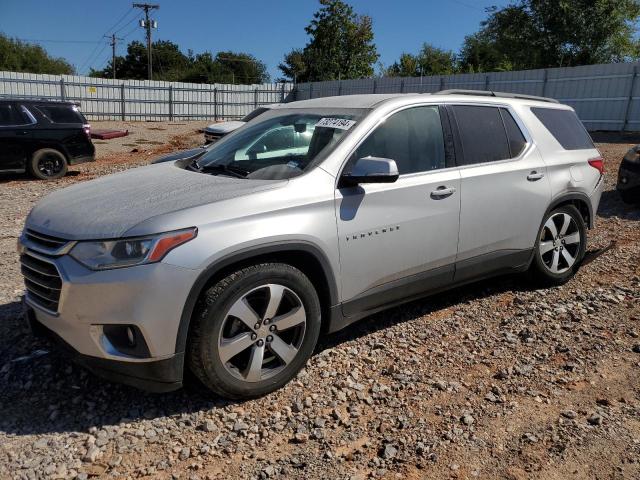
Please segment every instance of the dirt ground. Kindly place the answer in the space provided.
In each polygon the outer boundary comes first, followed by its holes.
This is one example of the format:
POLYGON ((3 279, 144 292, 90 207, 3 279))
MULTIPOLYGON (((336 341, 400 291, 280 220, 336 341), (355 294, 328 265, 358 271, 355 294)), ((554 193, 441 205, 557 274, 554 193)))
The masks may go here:
POLYGON ((640 479, 640 208, 623 205, 614 189, 619 160, 637 139, 604 136, 598 145, 605 158, 607 178, 595 229, 589 232, 589 255, 577 276, 564 287, 536 290, 519 276, 485 281, 377 314, 323 340, 305 369, 287 387, 263 398, 240 403, 223 401, 190 387, 170 394, 153 395, 103 381, 71 363, 48 344, 32 338, 21 319, 22 284, 15 245, 29 209, 47 193, 74 183, 145 163, 161 152, 201 144, 200 124, 172 125, 131 123, 132 136, 121 143, 98 144, 98 162, 73 167, 71 175, 56 182, 37 182, 22 176, 0 177, 0 470, 0 478, 297 479, 531 479, 640 479), (138 144, 146 150, 129 153, 138 144))

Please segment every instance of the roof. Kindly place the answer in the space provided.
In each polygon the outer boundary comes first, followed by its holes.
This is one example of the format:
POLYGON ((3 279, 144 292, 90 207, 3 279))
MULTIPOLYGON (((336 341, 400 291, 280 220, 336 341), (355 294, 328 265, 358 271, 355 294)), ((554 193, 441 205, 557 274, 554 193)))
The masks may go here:
POLYGON ((17 101, 23 103, 46 103, 66 105, 79 105, 78 102, 67 100, 61 100, 45 98, 35 98, 13 97, 0 97, 0 102, 15 102, 17 101))
POLYGON ((539 106, 549 108, 569 108, 553 100, 540 97, 526 96, 515 96, 511 94, 501 94, 497 92, 487 92, 479 91, 477 95, 467 91, 445 91, 432 94, 428 93, 422 94, 411 93, 403 94, 365 94, 324 97, 287 103, 273 108, 373 108, 382 104, 393 102, 401 104, 407 104, 424 101, 427 96, 429 101, 440 102, 451 102, 460 103, 474 101, 481 103, 510 104, 517 104, 539 106))

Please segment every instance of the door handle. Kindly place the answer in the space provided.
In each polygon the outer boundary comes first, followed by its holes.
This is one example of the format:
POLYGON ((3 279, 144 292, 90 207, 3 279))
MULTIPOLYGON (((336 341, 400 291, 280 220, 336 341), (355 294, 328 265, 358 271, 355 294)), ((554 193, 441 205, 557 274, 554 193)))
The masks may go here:
POLYGON ((539 172, 533 171, 527 176, 527 180, 532 181, 536 181, 541 179, 544 177, 544 173, 543 172, 539 172))
POLYGON ((18 131, 14 132, 17 133, 15 134, 21 136, 28 135, 28 133, 30 132, 22 130, 24 131, 18 131))
POLYGON ((431 192, 430 196, 434 199, 442 199, 452 195, 452 194, 456 192, 456 188, 452 187, 439 186, 436 190, 435 190, 431 192))

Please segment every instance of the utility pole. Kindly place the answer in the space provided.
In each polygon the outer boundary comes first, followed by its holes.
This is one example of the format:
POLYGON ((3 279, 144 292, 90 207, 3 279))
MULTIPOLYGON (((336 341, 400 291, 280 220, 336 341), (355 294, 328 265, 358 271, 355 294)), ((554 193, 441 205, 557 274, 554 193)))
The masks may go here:
POLYGON ((148 56, 148 63, 147 67, 148 71, 148 80, 152 80, 152 53, 151 28, 157 28, 157 22, 149 18, 149 11, 156 9, 160 9, 158 4, 139 3, 133 3, 133 7, 142 9, 145 13, 145 20, 141 21, 141 26, 146 29, 147 46, 148 56))
POLYGON ((106 38, 110 38, 111 40, 110 44, 112 48, 112 63, 113 79, 116 79, 116 44, 118 40, 125 40, 122 38, 117 37, 113 34, 110 36, 105 35, 106 38))

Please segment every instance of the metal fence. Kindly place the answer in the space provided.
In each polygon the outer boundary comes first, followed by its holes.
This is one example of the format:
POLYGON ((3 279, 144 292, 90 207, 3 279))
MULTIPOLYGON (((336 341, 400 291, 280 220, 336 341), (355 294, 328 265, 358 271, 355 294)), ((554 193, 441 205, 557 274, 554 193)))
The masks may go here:
POLYGON ((424 77, 397 77, 308 83, 297 85, 289 97, 289 101, 338 95, 377 93, 432 93, 447 89, 491 90, 550 97, 572 106, 588 129, 592 131, 609 131, 640 130, 640 83, 637 79, 640 72, 640 63, 611 64, 523 71, 424 77))
POLYGON ((198 120, 202 119, 225 120, 240 118, 259 106, 283 101, 291 91, 293 85, 286 83, 243 85, 217 84, 198 84, 156 81, 114 80, 79 76, 35 74, 0 71, 0 97, 40 98, 75 101, 80 103, 82 111, 90 120, 170 120, 198 120))

